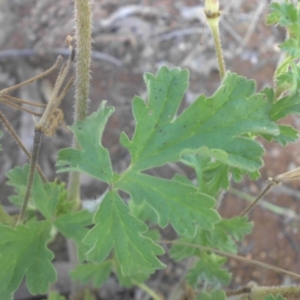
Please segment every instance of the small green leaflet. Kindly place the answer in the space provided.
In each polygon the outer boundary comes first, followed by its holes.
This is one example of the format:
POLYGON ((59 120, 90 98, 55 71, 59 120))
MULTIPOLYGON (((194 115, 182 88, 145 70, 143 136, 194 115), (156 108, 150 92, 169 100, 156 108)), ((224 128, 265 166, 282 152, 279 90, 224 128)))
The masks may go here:
POLYGON ((195 300, 226 300, 226 295, 224 291, 213 291, 209 294, 204 292, 205 293, 202 293, 198 296, 197 296, 195 300))
POLYGON ((26 226, 20 225, 13 229, 7 226, 0 225, 0 299, 11 300, 13 299, 12 294, 18 287, 25 275, 29 292, 34 295, 39 294, 43 294, 47 292, 49 285, 57 280, 56 272, 50 261, 55 257, 52 252, 47 249, 47 245, 51 237, 50 235, 51 225, 50 221, 42 221, 38 222, 31 222, 26 226))
POLYGON ((248 222, 246 217, 236 217, 229 219, 222 219, 219 223, 215 224, 214 229, 210 231, 198 228, 195 238, 182 237, 178 240, 181 242, 186 243, 191 245, 178 244, 174 243, 170 251, 170 256, 177 261, 179 261, 190 256, 197 255, 198 251, 197 245, 203 245, 220 250, 231 253, 237 253, 237 248, 236 241, 242 240, 246 234, 250 234, 252 230, 253 224, 250 222, 248 222), (195 247, 191 246, 195 244, 195 247))
POLYGON ((200 193, 196 187, 191 184, 187 184, 175 178, 172 180, 168 180, 134 172, 126 172, 117 183, 116 187, 128 192, 136 203, 142 203, 143 200, 157 212, 158 218, 158 222, 161 227, 165 227, 169 221, 178 233, 194 237, 197 225, 208 230, 213 230, 213 224, 219 222, 220 218, 216 211, 213 208, 215 204, 215 200, 211 197, 205 194, 200 193))
POLYGON ((264 297, 263 300, 288 300, 282 296, 278 294, 279 295, 274 296, 270 294, 270 295, 264 297))
POLYGON ((103 101, 98 111, 92 114, 83 122, 78 122, 73 126, 70 127, 76 136, 78 142, 83 150, 79 150, 71 148, 63 149, 58 152, 58 160, 57 164, 58 168, 58 172, 77 171, 85 172, 92 176, 108 183, 111 182, 113 174, 111 163, 108 150, 102 147, 100 143, 101 137, 109 116, 113 113, 114 109, 113 107, 105 107, 106 102, 103 101))
MULTIPOLYGON (((272 108, 270 112, 270 117, 274 122, 279 120, 291 114, 300 114, 300 96, 299 91, 295 93, 284 97, 273 103, 272 108)), ((298 138, 298 131, 294 128, 290 126, 282 125, 278 125, 279 131, 280 131, 279 135, 274 136, 266 134, 263 134, 263 137, 270 141, 275 140, 280 144, 284 146, 289 142, 295 142, 298 138)), ((274 102, 273 97, 271 89, 265 89, 263 92, 268 96, 270 101, 274 102)))
POLYGON ((85 284, 89 282, 92 282, 93 286, 99 288, 106 282, 109 277, 111 272, 112 262, 113 261, 108 260, 99 264, 90 263, 82 264, 77 265, 75 269, 70 273, 71 278, 76 281, 80 281, 81 283, 85 284))
POLYGON ((297 94, 287 96, 282 98, 274 103, 270 112, 270 115, 273 121, 277 121, 285 117, 290 114, 300 114, 300 93, 295 93, 297 94))
MULTIPOLYGON (((298 26, 296 25, 298 21, 298 15, 296 7, 291 3, 284 2, 280 3, 272 3, 270 6, 271 13, 268 15, 267 20, 267 25, 270 25, 278 23, 282 26, 287 27, 295 26, 294 30, 296 30, 298 26)), ((293 31, 294 35, 297 31, 293 31)))
POLYGON ((59 292, 50 292, 49 297, 48 295, 48 300, 66 300, 66 298, 58 293, 59 292))
POLYGON ((278 128, 270 119, 269 114, 271 107, 263 94, 255 94, 255 82, 232 73, 228 73, 217 91, 212 97, 208 98, 202 95, 183 112, 180 116, 176 117, 177 110, 187 86, 188 78, 188 71, 177 68, 170 70, 166 67, 162 67, 158 72, 156 77, 151 74, 146 74, 145 79, 148 89, 149 96, 148 103, 136 96, 133 101, 133 111, 136 124, 135 133, 131 141, 123 132, 120 140, 123 146, 128 149, 132 157, 131 170, 136 172, 162 165, 168 162, 179 161, 182 151, 186 149, 195 150, 205 147, 210 150, 215 149, 222 154, 225 160, 237 167, 245 168, 251 172, 263 165, 261 158, 264 149, 257 143, 251 139, 242 137, 243 134, 252 132, 270 134, 275 135, 279 133, 278 128), (254 153, 249 157, 249 152, 254 153))
POLYGON ((110 253, 113 248, 114 252, 117 261, 120 265, 124 276, 131 276, 137 273, 144 273, 151 274, 157 269, 161 269, 165 267, 157 258, 156 255, 162 255, 164 252, 163 248, 157 245, 150 239, 142 236, 141 234, 147 231, 147 226, 143 223, 131 215, 127 206, 115 191, 111 191, 106 194, 94 217, 95 226, 90 230, 82 242, 89 245, 90 249, 86 255, 87 260, 96 263, 101 263, 110 253))
POLYGON ((143 283, 149 279, 149 274, 141 273, 137 273, 131 276, 124 276, 120 265, 118 264, 117 263, 115 267, 116 269, 116 275, 118 279, 119 284, 124 287, 131 287, 138 284, 143 283))
POLYGON ((189 284, 195 288, 197 288, 199 284, 203 282, 210 285, 214 288, 220 288, 220 286, 229 284, 231 279, 231 275, 224 269, 221 267, 226 263, 226 258, 213 254, 214 253, 208 254, 203 252, 200 257, 198 261, 191 270, 187 273, 186 279, 189 284))
POLYGON ((291 56, 297 58, 300 54, 299 46, 300 44, 300 25, 299 27, 300 19, 300 15, 299 10, 294 4, 286 2, 279 3, 272 3, 270 6, 271 12, 267 18, 267 25, 278 24, 282 26, 287 28, 290 37, 286 39, 285 42, 281 43, 279 46, 282 50, 287 52, 291 56))
POLYGON ((74 213, 72 212, 64 215, 56 219, 54 223, 57 229, 66 237, 70 239, 73 239, 77 247, 77 251, 79 260, 82 261, 85 259, 85 253, 88 251, 89 247, 81 242, 86 234, 87 234, 88 230, 88 226, 92 225, 92 214, 86 210, 82 210, 74 213))

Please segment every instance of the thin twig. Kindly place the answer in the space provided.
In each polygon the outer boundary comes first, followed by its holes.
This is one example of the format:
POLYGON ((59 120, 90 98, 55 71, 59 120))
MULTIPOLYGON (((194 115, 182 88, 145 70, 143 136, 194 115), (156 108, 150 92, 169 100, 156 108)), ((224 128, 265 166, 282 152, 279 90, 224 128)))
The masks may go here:
POLYGON ((22 224, 24 220, 26 211, 30 197, 30 195, 33 183, 35 170, 41 144, 41 141, 43 134, 40 130, 35 130, 34 141, 34 143, 31 157, 29 173, 27 182, 25 195, 20 214, 18 219, 17 224, 22 224))
MULTIPOLYGON (((7 95, 4 95, 3 98, 8 100, 14 102, 22 104, 24 104, 37 107, 45 107, 48 105, 43 103, 38 103, 30 101, 23 100, 18 98, 7 95)), ((1 103, 1 98, 0 101, 1 103)))
POLYGON ((29 109, 23 107, 18 104, 16 104, 14 103, 3 99, 1 102, 8 105, 21 111, 23 111, 35 116, 40 117, 43 115, 40 113, 35 112, 29 109))
MULTIPOLYGON (((0 119, 12 137, 13 137, 17 144, 24 153, 25 153, 29 160, 31 160, 31 155, 19 137, 2 112, 0 110, 0 119)), ((46 182, 48 181, 40 166, 36 164, 36 168, 43 181, 46 182)))
POLYGON ((54 65, 52 67, 38 75, 31 78, 25 81, 11 87, 4 89, 0 92, 0 96, 2 96, 19 88, 36 81, 41 79, 48 75, 52 72, 57 68, 59 67, 62 61, 62 57, 60 56, 59 56, 56 61, 54 65))
POLYGON ((204 246, 197 245, 178 241, 173 241, 163 240, 158 242, 165 244, 175 244, 197 248, 201 250, 214 252, 214 253, 227 257, 242 261, 262 267, 266 269, 268 269, 272 270, 276 272, 282 273, 298 279, 300 279, 300 275, 297 274, 283 269, 278 267, 277 267, 255 260, 248 259, 244 257, 237 255, 212 248, 204 246))
POLYGON ((273 178, 269 178, 268 181, 269 182, 265 189, 263 190, 255 200, 255 201, 248 206, 240 215, 241 216, 245 216, 258 202, 273 186, 277 186, 284 182, 292 181, 300 179, 300 168, 295 168, 297 169, 294 169, 285 173, 280 174, 273 178))
POLYGON ((270 182, 258 196, 244 211, 239 215, 241 216, 245 216, 258 202, 274 185, 274 183, 270 182))

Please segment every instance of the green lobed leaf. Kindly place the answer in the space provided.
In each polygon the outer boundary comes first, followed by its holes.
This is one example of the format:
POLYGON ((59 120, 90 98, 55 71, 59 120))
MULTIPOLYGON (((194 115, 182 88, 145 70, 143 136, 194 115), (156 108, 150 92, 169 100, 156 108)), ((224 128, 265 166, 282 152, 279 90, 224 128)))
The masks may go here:
POLYGON ((103 101, 98 111, 92 114, 83 122, 79 121, 75 125, 70 127, 74 133, 78 142, 82 149, 78 150, 79 149, 69 148, 63 149, 58 152, 58 160, 57 164, 58 168, 58 172, 62 172, 77 171, 84 172, 96 178, 109 183, 111 181, 113 174, 111 163, 108 150, 103 147, 100 142, 104 129, 108 119, 115 109, 112 107, 105 107, 106 102, 103 101))
POLYGON ((197 245, 202 245, 220 250, 231 253, 237 253, 237 248, 236 241, 242 240, 246 234, 251 234, 253 225, 251 222, 248 222, 246 217, 235 217, 230 219, 222 219, 219 223, 215 224, 214 230, 210 231, 204 230, 199 228, 195 237, 191 238, 183 237, 179 238, 179 242, 190 244, 191 245, 176 244, 175 242, 172 246, 170 252, 170 256, 177 261, 179 261, 183 259, 197 254, 197 245), (195 244, 195 247, 191 246, 195 244))
POLYGON ((115 187, 124 190, 130 194, 134 202, 138 204, 144 201, 156 211, 158 218, 158 222, 161 227, 166 227, 169 221, 179 234, 183 234, 189 236, 194 236, 196 232, 196 226, 198 225, 203 228, 213 230, 213 224, 219 222, 220 218, 218 214, 213 208, 215 204, 215 200, 208 195, 199 192, 195 186, 179 180, 178 178, 173 178, 172 180, 168 180, 147 175, 128 171, 120 178, 115 187))
POLYGON ((212 253, 210 254, 203 252, 199 260, 192 269, 190 269, 186 277, 188 283, 196 289, 201 282, 211 285, 214 288, 218 288, 223 285, 228 285, 231 279, 231 275, 226 270, 221 267, 226 263, 226 258, 216 255, 212 253))
POLYGON ((54 223, 57 229, 66 237, 70 239, 73 239, 77 247, 77 251, 79 260, 82 261, 85 259, 85 253, 88 251, 89 247, 81 242, 87 233, 89 229, 88 228, 92 223, 92 214, 86 210, 82 210, 78 212, 72 212, 64 215, 56 219, 54 223))
POLYGON ((274 104, 272 108, 270 113, 272 120, 276 121, 281 119, 285 117, 290 114, 299 114, 300 112, 300 93, 295 93, 297 94, 287 96, 282 98, 276 102, 274 104))
POLYGON ((157 259, 156 255, 162 255, 164 252, 163 248, 156 244, 148 238, 141 235, 147 231, 147 226, 143 223, 131 215, 127 206, 115 191, 110 191, 105 196, 99 208, 94 217, 95 225, 87 234, 83 242, 91 248, 86 255, 87 260, 97 263, 101 263, 110 253, 113 248, 114 252, 117 261, 122 271, 123 276, 131 276, 140 273, 152 274, 155 270, 164 268, 164 265, 157 259))
POLYGON ((272 3, 270 6, 271 13, 267 16, 267 25, 276 24, 278 24, 284 27, 287 27, 291 35, 294 36, 298 34, 299 32, 299 12, 295 6, 294 4, 285 2, 281 2, 283 3, 272 3))
POLYGON ((293 95, 299 90, 300 86, 300 66, 295 64, 296 63, 291 62, 289 65, 289 70, 285 72, 283 72, 276 77, 277 83, 277 87, 282 89, 285 90, 288 86, 289 91, 289 95, 293 95))
POLYGON ((12 294, 18 287, 25 275, 29 292, 34 295, 46 293, 50 283, 56 282, 56 272, 50 261, 55 257, 52 252, 48 250, 46 246, 51 238, 50 233, 51 227, 51 223, 47 221, 30 222, 28 226, 20 225, 13 229, 7 226, 0 225, 0 299, 11 300, 13 299, 12 294))
POLYGON ((226 295, 224 291, 213 291, 209 294, 205 292, 202 293, 198 296, 197 296, 195 300, 226 300, 226 295))
MULTIPOLYGON (((14 186, 16 193, 17 191, 17 195, 10 196, 9 199, 12 203, 18 206, 21 206, 23 202, 26 190, 27 179, 28 177, 29 165, 27 164, 22 167, 16 167, 10 170, 6 173, 7 179, 8 177, 7 185, 14 186)), ((40 179, 38 177, 37 173, 35 173, 34 178, 32 190, 34 190, 37 184, 39 184, 40 179)))
POLYGON ((300 12, 298 7, 291 3, 284 2, 282 3, 272 3, 270 6, 271 12, 267 18, 267 25, 278 24, 282 26, 287 28, 288 34, 289 37, 281 44, 279 46, 282 50, 287 52, 290 56, 295 58, 299 57, 300 53, 299 49, 300 41, 300 12))
POLYGON ((182 151, 186 149, 194 150, 203 148, 216 149, 227 153, 227 160, 233 163, 238 164, 252 171, 262 165, 261 157, 263 150, 261 146, 253 140, 240 137, 246 133, 252 132, 274 134, 278 134, 278 127, 270 120, 269 113, 272 105, 266 101, 263 94, 255 94, 255 82, 232 73, 228 73, 217 91, 212 97, 208 98, 201 96, 178 117, 176 117, 176 112, 186 88, 188 79, 188 71, 163 67, 158 72, 156 77, 150 74, 145 75, 145 79, 149 93, 148 103, 137 97, 133 100, 133 111, 136 122, 135 133, 131 141, 123 132, 120 142, 128 149, 132 157, 131 170, 140 171, 179 160, 182 151), (251 150, 252 156, 245 150, 245 143, 251 150))
POLYGON ((279 48, 283 51, 287 52, 287 54, 293 57, 299 57, 300 55, 300 49, 299 51, 300 45, 300 39, 298 38, 289 38, 284 41, 284 42, 279 45, 279 48))
POLYGON ((99 264, 90 263, 82 264, 77 265, 75 269, 70 272, 70 275, 73 281, 79 281, 84 284, 85 284, 89 282, 92 282, 93 286, 99 288, 106 282, 109 277, 111 272, 112 262, 113 261, 108 260, 99 264))
POLYGON ((285 146, 287 143, 294 142, 299 138, 299 134, 297 130, 291 126, 279 125, 280 134, 276 136, 264 135, 263 136, 267 141, 271 141, 274 140, 280 144, 280 145, 285 146))
MULTIPOLYGON (((63 205, 63 203, 66 199, 66 191, 63 183, 59 184, 55 182, 44 183, 41 178, 37 172, 35 172, 34 180, 30 197, 30 205, 34 208, 38 209, 42 213, 45 218, 49 219, 55 215, 56 215, 59 204, 63 205)), ((13 196, 11 195, 9 199, 16 205, 20 206, 23 202, 25 194, 29 169, 29 165, 27 164, 22 167, 17 167, 7 172, 8 181, 7 184, 13 186, 18 194, 13 196)))

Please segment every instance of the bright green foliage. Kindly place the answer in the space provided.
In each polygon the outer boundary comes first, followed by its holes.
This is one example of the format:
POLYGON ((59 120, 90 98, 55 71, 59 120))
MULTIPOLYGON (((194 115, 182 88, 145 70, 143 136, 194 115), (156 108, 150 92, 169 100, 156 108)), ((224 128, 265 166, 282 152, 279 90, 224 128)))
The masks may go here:
POLYGON ((274 296, 270 294, 271 295, 265 296, 263 300, 288 300, 282 296, 278 294, 279 295, 274 296))
POLYGON ((68 148, 59 151, 59 159, 57 165, 59 167, 59 172, 72 171, 78 171, 85 172, 94 177, 106 182, 110 183, 113 175, 113 173, 108 150, 101 146, 100 141, 105 126, 109 117, 115 109, 111 107, 105 107, 105 101, 103 101, 99 111, 93 114, 83 122, 78 122, 73 126, 70 127, 76 136, 78 142, 83 150, 68 148))
POLYGON ((226 300, 226 295, 224 291, 212 291, 210 294, 206 293, 202 293, 194 300, 226 300))
POLYGON ((144 75, 150 97, 147 103, 136 96, 133 101, 133 111, 136 122, 135 132, 131 141, 123 132, 120 141, 129 151, 132 158, 130 166, 122 173, 113 175, 107 150, 102 147, 100 141, 104 126, 113 109, 105 107, 105 102, 101 105, 100 109, 85 121, 73 126, 73 130, 81 146, 81 150, 67 149, 59 151, 59 171, 81 171, 111 184, 111 191, 105 197, 94 217, 95 227, 89 231, 83 241, 90 248, 86 255, 87 260, 97 263, 103 262, 112 250, 122 272, 122 276, 131 276, 135 274, 152 273, 163 266, 155 256, 163 253, 162 249, 152 241, 141 234, 146 232, 147 226, 133 216, 117 193, 118 189, 128 192, 136 208, 142 204, 151 211, 149 217, 163 227, 170 223, 179 234, 194 238, 198 229, 200 235, 216 236, 226 242, 224 248, 233 250, 235 241, 216 225, 221 218, 214 209, 215 202, 213 198, 219 189, 228 187, 228 176, 232 167, 236 175, 250 172, 257 175, 257 170, 262 164, 263 148, 249 135, 261 133, 275 135, 279 133, 278 128, 269 117, 272 103, 266 100, 265 94, 255 94, 255 82, 229 72, 217 91, 210 99, 202 95, 179 116, 176 114, 184 93, 187 87, 188 71, 177 68, 170 70, 163 66, 155 76, 150 74, 144 75), (199 183, 199 187, 194 186, 187 178, 176 176, 172 179, 168 180, 140 173, 140 171, 183 159, 187 157, 193 158, 191 164, 200 157, 206 157, 205 173, 206 182, 199 183), (211 164, 210 157, 215 157, 219 161, 211 164))
POLYGON ((70 239, 73 239, 77 247, 78 257, 81 262, 85 259, 85 254, 89 249, 86 245, 82 243, 82 240, 87 233, 89 229, 86 227, 92 225, 92 214, 87 211, 83 210, 75 213, 69 213, 62 216, 56 219, 54 223, 57 229, 66 237, 70 239))
POLYGON ((83 242, 91 247, 87 254, 87 260, 97 263, 101 263, 110 253, 113 248, 117 260, 120 265, 124 276, 131 276, 137 273, 141 273, 152 274, 156 269, 160 269, 165 266, 157 259, 156 255, 161 255, 164 253, 163 249, 148 238, 143 237, 142 234, 147 231, 147 226, 130 214, 128 208, 116 192, 110 191, 105 196, 94 218, 95 227, 89 231, 83 242))
POLYGON ((212 209, 215 204, 215 200, 208 195, 200 193, 194 185, 185 183, 176 178, 172 180, 168 180, 134 172, 126 172, 124 176, 117 182, 116 187, 128 192, 136 203, 140 203, 144 200, 157 212, 158 218, 158 222, 161 227, 164 227, 170 222, 178 233, 190 236, 194 236, 196 231, 196 225, 209 230, 213 230, 213 223, 217 223, 220 219, 218 214, 212 209))
MULTIPOLYGON (((31 202, 30 204, 31 208, 38 209, 42 213, 45 218, 49 219, 55 215, 63 214, 64 208, 64 203, 66 199, 66 192, 64 184, 59 184, 54 182, 50 183, 43 183, 40 177, 36 171, 34 178, 33 186, 31 194, 31 202)), ((10 201, 17 205, 21 205, 25 194, 29 167, 28 163, 21 168, 17 167, 7 172, 7 176, 9 179, 7 183, 9 185, 14 186, 14 187, 18 195, 10 196, 10 201)))
POLYGON ((25 275, 26 277, 27 287, 32 295, 47 293, 48 285, 56 281, 56 272, 51 263, 54 256, 46 247, 50 239, 50 233, 51 225, 49 221, 41 221, 39 222, 31 222, 26 226, 20 225, 15 229, 0 224, 0 299, 4 299, 6 300, 13 299, 12 294, 20 284, 25 275))
POLYGON ((92 282, 93 286, 98 288, 102 286, 102 284, 106 282, 106 281, 109 277, 111 272, 112 262, 109 260, 105 261, 105 262, 98 264, 89 263, 77 265, 75 269, 70 273, 71 278, 76 281, 77 280, 81 281, 84 285, 85 284, 89 282, 92 282))
POLYGON ((213 254, 208 254, 203 252, 199 260, 198 261, 189 272, 186 277, 188 283, 192 286, 196 288, 200 282, 204 281, 206 284, 210 284, 214 288, 219 288, 224 285, 228 285, 231 279, 231 275, 224 269, 221 267, 226 263, 226 258, 213 254))

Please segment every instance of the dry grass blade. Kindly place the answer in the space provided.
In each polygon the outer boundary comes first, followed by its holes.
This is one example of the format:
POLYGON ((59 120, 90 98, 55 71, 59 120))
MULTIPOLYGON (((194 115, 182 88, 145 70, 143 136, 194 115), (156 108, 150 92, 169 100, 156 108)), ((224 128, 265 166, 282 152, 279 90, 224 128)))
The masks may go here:
POLYGON ((281 183, 289 181, 298 180, 300 179, 300 167, 299 167, 295 169, 279 175, 273 178, 269 178, 269 181, 271 181, 271 180, 278 184, 281 183))

